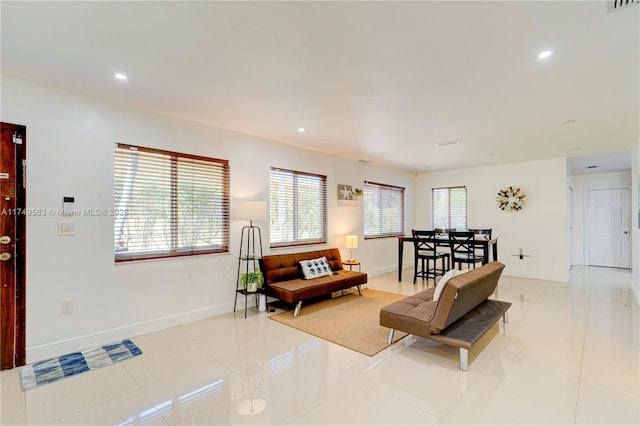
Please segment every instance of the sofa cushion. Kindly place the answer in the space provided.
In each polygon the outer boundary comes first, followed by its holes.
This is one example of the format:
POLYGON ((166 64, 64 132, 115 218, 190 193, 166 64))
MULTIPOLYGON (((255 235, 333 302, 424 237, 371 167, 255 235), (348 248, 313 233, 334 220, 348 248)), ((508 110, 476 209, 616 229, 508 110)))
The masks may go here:
POLYGON ((322 277, 332 275, 333 273, 328 263, 328 262, 325 256, 316 259, 312 259, 304 260, 299 262, 304 278, 308 280, 322 277))
POLYGON ((299 301, 315 297, 323 296, 335 291, 346 289, 367 283, 367 274, 359 272, 353 271, 340 270, 329 276, 322 277, 311 280, 307 280, 299 278, 276 282, 269 285, 266 290, 268 295, 289 303, 295 303, 299 301))
POLYGON ((470 270, 470 271, 461 275, 451 278, 445 286, 437 303, 433 318, 431 322, 431 334, 437 334, 485 300, 494 293, 497 283, 505 265, 499 262, 491 262, 479 268, 470 270))
POLYGON ((301 278, 299 262, 303 260, 318 258, 323 256, 327 258, 330 267, 334 272, 343 269, 340 253, 337 248, 321 250, 299 253, 276 255, 268 255, 264 257, 261 264, 265 280, 265 284, 269 285, 273 283, 288 280, 301 278))
POLYGON ((400 329, 408 333, 423 337, 430 337, 430 326, 436 305, 433 299, 434 288, 431 288, 386 306, 380 310, 380 325, 393 329, 400 329))
POLYGON ((446 283, 452 278, 468 271, 466 270, 460 270, 452 269, 443 275, 436 285, 433 297, 433 302, 438 302, 438 301, 446 283))

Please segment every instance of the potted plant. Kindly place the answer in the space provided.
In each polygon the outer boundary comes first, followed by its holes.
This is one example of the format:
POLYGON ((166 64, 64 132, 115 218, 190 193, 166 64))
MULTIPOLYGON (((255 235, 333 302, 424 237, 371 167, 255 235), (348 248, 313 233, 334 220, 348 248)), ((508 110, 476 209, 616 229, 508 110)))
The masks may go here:
POLYGON ((262 273, 256 268, 253 272, 243 273, 240 275, 241 281, 241 285, 242 289, 244 289, 248 292, 255 292, 259 289, 261 289, 264 282, 264 278, 262 273))

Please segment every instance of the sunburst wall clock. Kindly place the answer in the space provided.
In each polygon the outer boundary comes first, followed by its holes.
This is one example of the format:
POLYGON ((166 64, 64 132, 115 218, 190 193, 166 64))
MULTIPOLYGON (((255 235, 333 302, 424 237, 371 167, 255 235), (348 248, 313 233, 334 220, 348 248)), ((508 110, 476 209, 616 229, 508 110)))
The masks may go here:
POLYGON ((514 187, 510 186, 501 189, 498 191, 496 199, 498 206, 498 208, 504 211, 517 211, 521 210, 524 206, 526 202, 526 194, 518 187, 514 187))

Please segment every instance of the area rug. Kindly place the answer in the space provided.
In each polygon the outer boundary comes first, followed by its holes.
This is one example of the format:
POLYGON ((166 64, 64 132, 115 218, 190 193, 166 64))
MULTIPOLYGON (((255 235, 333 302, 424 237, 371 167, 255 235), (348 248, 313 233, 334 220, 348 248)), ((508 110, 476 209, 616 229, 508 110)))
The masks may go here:
POLYGON ((142 354, 142 352, 134 343, 129 340, 125 340, 99 347, 81 351, 39 362, 25 366, 20 369, 21 385, 22 390, 29 390, 44 384, 54 382, 58 380, 112 364, 142 354))
MULTIPOLYGON (((293 317, 293 310, 268 316, 273 320, 369 356, 373 356, 387 347, 388 328, 379 325, 379 314, 382 307, 408 296, 370 289, 364 289, 360 297, 357 292, 350 293, 337 298, 327 299, 307 304, 303 303, 298 317, 293 317)), ((393 343, 405 337, 406 333, 395 331, 393 343)))

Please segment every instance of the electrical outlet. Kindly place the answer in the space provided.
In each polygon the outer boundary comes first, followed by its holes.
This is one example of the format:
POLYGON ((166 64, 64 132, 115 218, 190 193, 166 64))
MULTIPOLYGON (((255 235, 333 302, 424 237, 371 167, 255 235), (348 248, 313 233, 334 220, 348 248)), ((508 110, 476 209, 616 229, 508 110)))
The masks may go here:
POLYGON ((75 222, 58 222, 58 236, 75 236, 75 222))
POLYGON ((69 314, 73 312, 73 299, 63 299, 61 305, 61 313, 64 314, 69 314))

